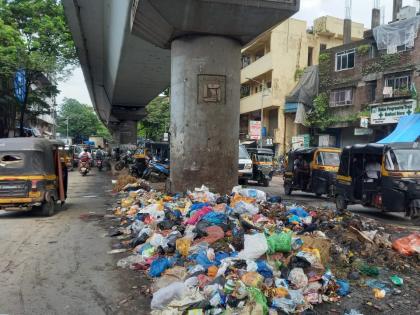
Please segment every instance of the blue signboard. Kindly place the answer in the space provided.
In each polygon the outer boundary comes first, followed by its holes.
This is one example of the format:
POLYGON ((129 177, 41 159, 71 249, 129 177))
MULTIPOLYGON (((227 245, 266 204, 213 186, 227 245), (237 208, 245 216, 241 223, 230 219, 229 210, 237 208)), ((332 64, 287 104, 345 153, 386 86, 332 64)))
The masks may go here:
POLYGON ((24 69, 20 69, 15 73, 14 82, 14 93, 17 100, 22 104, 23 104, 25 100, 26 90, 26 73, 24 69))

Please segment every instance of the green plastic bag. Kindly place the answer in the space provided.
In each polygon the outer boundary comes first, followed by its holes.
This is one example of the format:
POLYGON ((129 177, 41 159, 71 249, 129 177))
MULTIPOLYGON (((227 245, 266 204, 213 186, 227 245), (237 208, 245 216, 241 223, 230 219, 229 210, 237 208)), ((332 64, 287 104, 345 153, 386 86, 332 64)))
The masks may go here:
POLYGON ((371 276, 378 276, 379 274, 379 269, 378 267, 365 264, 359 268, 360 272, 366 275, 371 276))
POLYGON ((290 252, 292 248, 291 246, 292 240, 292 233, 287 233, 283 232, 279 234, 274 234, 268 237, 267 239, 268 249, 267 253, 269 254, 273 254, 277 252, 284 252, 282 253, 290 252))
POLYGON ((396 275, 392 275, 390 278, 390 279, 394 285, 398 286, 402 286, 404 281, 402 281, 404 280, 396 275))
POLYGON ((268 306, 267 303, 267 299, 262 292, 262 291, 257 288, 251 287, 247 287, 247 290, 250 296, 250 298, 251 300, 256 302, 256 303, 261 305, 263 309, 264 314, 268 314, 269 312, 268 306))

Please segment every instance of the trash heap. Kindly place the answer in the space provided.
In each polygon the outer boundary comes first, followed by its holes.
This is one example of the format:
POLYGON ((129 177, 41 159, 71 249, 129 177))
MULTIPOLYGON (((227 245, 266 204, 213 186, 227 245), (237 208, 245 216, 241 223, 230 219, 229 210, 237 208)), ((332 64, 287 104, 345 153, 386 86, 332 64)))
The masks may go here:
MULTIPOLYGON (((338 239, 345 237, 337 227, 350 220, 338 215, 332 211, 310 210, 294 205, 282 203, 279 197, 267 198, 265 192, 235 186, 230 196, 222 196, 211 193, 205 186, 185 194, 171 196, 151 190, 147 183, 141 181, 124 186, 124 197, 113 213, 120 219, 120 225, 110 233, 121 241, 114 246, 117 253, 131 250, 133 254, 118 261, 119 267, 143 271, 153 279, 151 308, 154 314, 292 314, 311 310, 314 305, 326 302, 336 302, 350 293, 351 272, 374 277, 379 272, 378 268, 355 258, 352 247, 339 246, 327 236, 327 232, 338 239), (336 263, 343 263, 341 271, 342 278, 335 276, 333 272, 336 263)), ((382 231, 365 235, 354 225, 350 231, 357 238, 372 238, 371 242, 383 242, 382 246, 392 246, 382 231)), ((380 297, 387 293, 372 282, 375 296, 380 297)), ((392 281, 402 286, 401 278, 395 277, 392 281)))

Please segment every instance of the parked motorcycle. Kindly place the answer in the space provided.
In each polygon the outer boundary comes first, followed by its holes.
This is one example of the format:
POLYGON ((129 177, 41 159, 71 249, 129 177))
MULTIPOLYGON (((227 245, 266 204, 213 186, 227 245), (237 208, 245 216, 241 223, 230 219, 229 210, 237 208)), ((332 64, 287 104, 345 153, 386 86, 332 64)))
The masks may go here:
POLYGON ((120 171, 124 169, 125 168, 129 168, 130 165, 134 163, 134 160, 130 151, 127 152, 127 153, 121 156, 120 160, 116 163, 114 167, 116 171, 120 171))
POLYGON ((160 181, 158 182, 165 181, 169 177, 170 173, 169 164, 167 160, 166 163, 157 162, 152 160, 153 161, 149 161, 147 169, 144 172, 142 178, 146 180, 155 181, 160 181))

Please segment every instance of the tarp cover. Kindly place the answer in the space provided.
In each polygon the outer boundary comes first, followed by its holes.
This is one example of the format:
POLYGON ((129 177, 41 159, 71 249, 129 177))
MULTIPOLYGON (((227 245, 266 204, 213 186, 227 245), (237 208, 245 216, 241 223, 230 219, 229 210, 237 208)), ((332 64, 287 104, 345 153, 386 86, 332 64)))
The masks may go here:
POLYGON ((311 106, 314 98, 316 97, 318 91, 319 79, 319 71, 318 66, 311 66, 306 68, 301 78, 296 86, 292 92, 286 97, 286 102, 293 103, 300 103, 309 106, 311 106))
POLYGON ((382 140, 377 143, 384 144, 394 143, 401 142, 414 142, 420 138, 420 114, 412 114, 414 115, 405 116, 401 117, 399 122, 396 128, 389 136, 382 140))
POLYGON ((386 25, 382 25, 377 27, 373 29, 373 34, 379 50, 385 50, 386 48, 388 54, 397 53, 397 47, 400 46, 406 45, 407 48, 414 48, 414 42, 417 37, 420 24, 420 15, 412 18, 400 21, 386 25))

